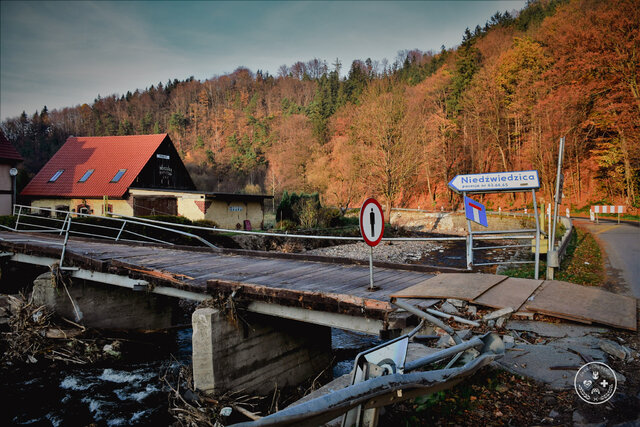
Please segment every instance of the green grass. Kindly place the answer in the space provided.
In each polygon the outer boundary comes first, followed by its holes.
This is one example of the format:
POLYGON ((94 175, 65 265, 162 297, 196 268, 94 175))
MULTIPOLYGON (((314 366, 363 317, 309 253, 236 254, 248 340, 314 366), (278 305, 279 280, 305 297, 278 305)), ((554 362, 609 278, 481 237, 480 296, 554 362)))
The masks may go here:
MULTIPOLYGON (((556 271, 554 279, 585 285, 601 285, 604 281, 604 265, 601 250, 594 237, 589 232, 575 227, 565 257, 562 262, 560 269, 556 271)), ((528 264, 522 267, 507 269, 501 273, 511 277, 526 278, 535 278, 534 272, 535 268, 533 264, 528 264)), ((546 278, 546 262, 541 259, 539 272, 542 279, 546 278)))

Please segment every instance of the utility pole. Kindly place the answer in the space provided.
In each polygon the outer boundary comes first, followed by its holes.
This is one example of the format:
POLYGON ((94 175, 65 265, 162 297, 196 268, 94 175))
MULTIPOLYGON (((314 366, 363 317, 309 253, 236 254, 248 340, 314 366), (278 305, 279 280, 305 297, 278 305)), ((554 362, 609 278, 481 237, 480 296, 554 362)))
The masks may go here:
POLYGON ((553 280, 554 276, 554 268, 559 268, 559 258, 555 243, 556 224, 558 216, 558 206, 561 200, 562 194, 563 180, 562 169, 564 150, 565 139, 563 136, 560 140, 557 169, 556 184, 554 203, 553 219, 550 224, 551 232, 549 246, 550 244, 550 249, 547 255, 547 279, 553 280))

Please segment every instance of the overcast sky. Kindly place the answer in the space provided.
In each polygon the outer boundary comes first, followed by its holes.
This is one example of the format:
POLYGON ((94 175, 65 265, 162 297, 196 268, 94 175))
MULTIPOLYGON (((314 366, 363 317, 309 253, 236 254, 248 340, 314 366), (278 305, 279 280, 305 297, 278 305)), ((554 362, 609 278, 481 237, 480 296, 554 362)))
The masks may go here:
POLYGON ((30 115, 46 105, 49 110, 91 102, 99 95, 122 94, 176 78, 182 80, 191 76, 201 80, 231 72, 241 65, 255 71, 260 69, 276 76, 280 65, 317 58, 333 63, 337 57, 347 71, 353 59, 394 60, 398 52, 405 49, 438 50, 443 45, 449 48, 460 44, 464 29, 482 25, 497 11, 522 10, 526 1, 419 1, 397 2, 375 1, 336 1, 234 2, 212 1, 184 2, 155 1, 128 2, 88 1, 64 2, 2 1, 0 5, 0 120, 17 116, 24 110, 30 115))

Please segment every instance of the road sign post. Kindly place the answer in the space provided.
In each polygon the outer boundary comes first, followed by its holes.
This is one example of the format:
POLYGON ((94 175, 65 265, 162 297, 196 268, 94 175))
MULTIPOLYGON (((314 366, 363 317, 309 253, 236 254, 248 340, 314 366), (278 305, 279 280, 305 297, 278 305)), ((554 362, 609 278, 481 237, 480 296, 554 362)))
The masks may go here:
POLYGON ((369 256, 369 269, 370 283, 369 290, 372 291, 379 289, 379 287, 374 286, 373 269, 373 247, 378 245, 382 238, 384 231, 384 218, 382 208, 379 202, 373 198, 367 198, 364 202, 361 208, 359 219, 360 232, 366 244, 370 247, 369 256))
MULTIPOLYGON (((471 269, 473 265, 473 250, 489 249, 492 247, 483 247, 473 248, 473 235, 478 233, 505 234, 506 230, 492 232, 488 231, 476 232, 472 231, 471 226, 472 220, 488 227, 484 206, 468 198, 466 194, 479 194, 486 193, 531 191, 533 200, 536 230, 521 230, 517 232, 528 232, 535 231, 535 278, 538 279, 539 273, 540 238, 540 223, 538 214, 535 190, 540 187, 538 171, 534 170, 518 171, 461 175, 455 176, 448 184, 451 190, 459 194, 463 194, 465 201, 465 209, 468 229, 467 242, 467 268, 471 269), (480 219, 484 213, 484 224, 480 219)), ((486 265, 503 264, 509 262, 492 262, 474 265, 486 265)))

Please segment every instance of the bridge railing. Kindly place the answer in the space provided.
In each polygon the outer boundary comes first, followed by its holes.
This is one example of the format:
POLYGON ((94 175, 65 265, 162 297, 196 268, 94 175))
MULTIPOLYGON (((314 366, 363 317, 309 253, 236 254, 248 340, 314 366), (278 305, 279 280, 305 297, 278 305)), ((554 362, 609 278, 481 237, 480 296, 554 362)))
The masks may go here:
MULTIPOLYGON (((158 243, 173 245, 171 241, 149 235, 151 230, 173 234, 194 239, 207 247, 216 248, 214 244, 205 238, 193 233, 198 230, 209 233, 243 234, 274 237, 362 242, 362 236, 351 236, 310 235, 229 229, 191 224, 173 223, 147 218, 113 214, 106 216, 95 215, 86 213, 23 205, 14 205, 14 213, 16 220, 14 228, 3 226, 17 232, 32 232, 57 234, 64 237, 62 262, 69 235, 75 235, 84 237, 108 239, 113 241, 158 243), (86 218, 91 220, 82 220, 86 218)), ((489 230, 474 240, 528 240, 534 237, 528 233, 522 234, 522 230, 515 230, 511 235, 498 234, 492 235, 489 230)), ((468 238, 464 236, 448 236, 444 237, 384 237, 382 241, 464 241, 468 238)))
POLYGON ((170 222, 163 225, 140 221, 138 218, 124 218, 105 216, 101 216, 85 213, 22 205, 14 205, 15 224, 13 228, 2 226, 16 232, 26 232, 49 233, 64 235, 63 248, 60 263, 62 267, 69 235, 106 239, 114 241, 158 243, 173 245, 172 242, 157 238, 135 230, 133 226, 149 228, 195 239, 204 245, 216 249, 215 245, 198 235, 170 227, 170 222), (82 221, 86 218, 95 218, 92 222, 82 221))

